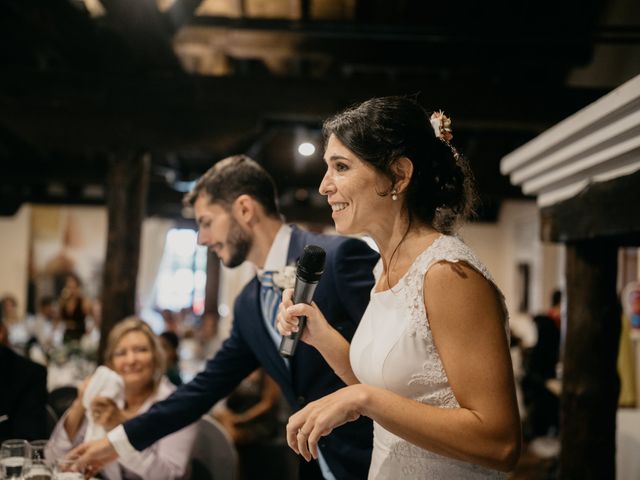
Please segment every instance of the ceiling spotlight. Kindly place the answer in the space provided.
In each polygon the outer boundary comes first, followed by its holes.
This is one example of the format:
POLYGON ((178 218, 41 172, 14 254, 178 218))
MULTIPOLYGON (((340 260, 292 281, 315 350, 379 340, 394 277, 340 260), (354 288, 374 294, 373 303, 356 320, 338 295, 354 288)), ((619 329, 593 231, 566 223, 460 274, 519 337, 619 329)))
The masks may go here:
POLYGON ((81 0, 72 3, 80 4, 84 3, 86 10, 92 18, 98 18, 103 16, 106 14, 106 10, 99 0, 81 0))
POLYGON ((303 142, 305 143, 301 143, 298 147, 298 151, 301 155, 306 156, 310 156, 314 154, 316 149, 314 145, 313 144, 308 142, 303 142))

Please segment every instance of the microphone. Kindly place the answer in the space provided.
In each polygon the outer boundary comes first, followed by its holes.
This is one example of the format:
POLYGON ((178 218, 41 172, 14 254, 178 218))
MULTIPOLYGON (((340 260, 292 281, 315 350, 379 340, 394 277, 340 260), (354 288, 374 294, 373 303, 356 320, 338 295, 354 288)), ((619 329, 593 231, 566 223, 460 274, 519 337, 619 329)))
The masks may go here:
MULTIPOLYGON (((315 245, 306 245, 302 255, 297 263, 296 278, 292 300, 294 304, 303 303, 310 304, 316 288, 324 269, 326 253, 324 249, 315 245)), ((305 327, 307 318, 304 315, 299 318, 299 327, 298 331, 283 337, 279 349, 279 353, 284 357, 289 358, 294 355, 297 345, 305 327)))

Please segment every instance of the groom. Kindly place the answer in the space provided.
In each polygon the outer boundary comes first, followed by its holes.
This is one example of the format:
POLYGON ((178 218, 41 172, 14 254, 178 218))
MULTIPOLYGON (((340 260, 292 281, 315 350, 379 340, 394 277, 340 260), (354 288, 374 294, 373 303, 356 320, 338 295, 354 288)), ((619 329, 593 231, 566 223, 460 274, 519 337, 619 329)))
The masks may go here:
MULTIPOLYGON (((233 327, 230 336, 216 355, 208 361, 203 371, 165 400, 155 404, 149 411, 113 429, 105 439, 81 445, 72 454, 80 453, 79 464, 91 466, 93 472, 120 456, 125 457, 190 424, 209 411, 216 402, 227 395, 252 371, 262 366, 279 385, 294 411, 344 386, 318 352, 303 342, 299 343, 294 357, 286 361, 278 354, 280 338, 274 324, 278 301, 266 300, 269 277, 297 260, 306 244, 319 245, 327 251, 325 270, 313 297, 329 321, 344 337, 350 340, 368 303, 373 283, 372 271, 378 257, 365 243, 357 239, 309 233, 283 223, 277 206, 275 185, 270 175, 258 164, 246 156, 239 155, 227 158, 217 163, 200 178, 186 199, 195 209, 199 243, 214 251, 226 266, 232 268, 247 260, 256 266, 258 273, 244 288, 235 302, 233 327), (268 279, 261 286, 260 278, 268 279)), ((357 421, 343 425, 321 441, 319 462, 300 463, 300 479, 359 479, 367 476, 372 446, 372 424, 363 417, 357 421)))

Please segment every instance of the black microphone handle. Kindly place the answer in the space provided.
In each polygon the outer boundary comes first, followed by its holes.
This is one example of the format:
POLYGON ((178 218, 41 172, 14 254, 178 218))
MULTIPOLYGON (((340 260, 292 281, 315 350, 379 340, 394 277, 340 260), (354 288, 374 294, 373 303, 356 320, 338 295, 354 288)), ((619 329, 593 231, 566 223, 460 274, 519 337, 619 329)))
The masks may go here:
MULTIPOLYGON (((284 357, 288 358, 293 356, 306 324, 307 316, 300 316, 299 319, 298 331, 287 336, 283 336, 279 349, 279 353, 284 357)), ((302 280, 297 275, 292 300, 293 304, 303 303, 310 304, 317 286, 319 282, 307 282, 302 280)))
POLYGON ((301 279, 300 277, 296 277, 296 281, 294 287, 294 291, 292 296, 292 300, 293 304, 304 303, 311 304, 312 299, 316 288, 318 284, 318 281, 313 282, 309 282, 301 279))

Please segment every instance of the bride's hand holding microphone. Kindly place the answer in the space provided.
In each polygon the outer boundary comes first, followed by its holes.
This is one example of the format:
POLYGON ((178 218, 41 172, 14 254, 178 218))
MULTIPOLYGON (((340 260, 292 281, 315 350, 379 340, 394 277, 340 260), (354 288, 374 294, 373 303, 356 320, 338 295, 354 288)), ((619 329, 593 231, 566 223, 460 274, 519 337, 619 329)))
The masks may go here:
POLYGON ((287 336, 298 331, 300 322, 298 317, 305 316, 307 320, 300 339, 306 343, 320 350, 333 329, 329 324, 317 305, 313 302, 309 305, 304 303, 294 304, 292 300, 294 291, 293 289, 284 289, 282 296, 282 300, 278 312, 276 326, 281 335, 287 336))

